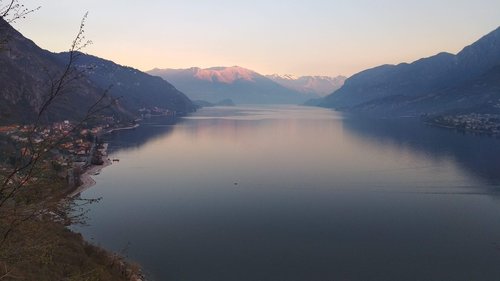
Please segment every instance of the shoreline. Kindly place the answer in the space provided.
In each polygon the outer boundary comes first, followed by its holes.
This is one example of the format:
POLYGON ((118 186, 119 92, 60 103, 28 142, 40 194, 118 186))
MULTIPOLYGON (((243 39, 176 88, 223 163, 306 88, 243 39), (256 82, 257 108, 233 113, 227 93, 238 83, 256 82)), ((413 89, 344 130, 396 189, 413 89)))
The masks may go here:
MULTIPOLYGON (((68 193, 66 199, 71 200, 85 191, 96 185, 96 180, 92 177, 99 173, 105 168, 113 164, 113 160, 109 158, 107 153, 108 147, 108 143, 104 143, 104 147, 101 152, 104 161, 102 165, 89 165, 79 177, 81 184, 68 193)), ((114 262, 117 258, 120 259, 118 266, 121 272, 127 272, 127 274, 133 273, 126 278, 131 281, 145 281, 146 279, 141 267, 130 263, 127 258, 124 257, 100 246, 95 245, 91 243, 86 239, 83 239, 84 243, 88 243, 106 252, 108 258, 114 262)), ((134 129, 140 126, 138 123, 132 126, 113 129, 103 134, 109 134, 115 131, 134 129)), ((73 233, 77 233, 72 230, 70 231, 73 233)))
MULTIPOLYGON (((72 198, 83 192, 87 190, 97 184, 93 177, 96 173, 100 173, 103 169, 113 164, 112 160, 106 157, 102 165, 91 165, 85 169, 85 170, 79 177, 81 184, 77 186, 70 192, 69 191, 68 197, 72 198)), ((127 130, 135 129, 141 125, 139 124, 133 124, 135 125, 125 127, 115 128, 105 132, 102 134, 110 134, 116 131, 127 130)), ((106 142, 103 152, 103 156, 107 156, 107 149, 108 145, 106 142)))
POLYGON ((93 177, 96 173, 100 173, 102 169, 103 169, 111 165, 112 165, 112 160, 108 159, 106 159, 102 165, 92 165, 85 169, 85 172, 80 175, 80 178, 81 184, 68 194, 68 197, 74 197, 83 192, 87 190, 96 184, 96 182, 93 177))
POLYGON ((479 135, 493 137, 499 138, 500 137, 500 133, 496 132, 491 132, 484 130, 479 130, 463 128, 460 128, 456 126, 443 124, 437 122, 427 121, 423 121, 424 124, 434 127, 451 130, 458 132, 465 133, 463 134, 479 135))

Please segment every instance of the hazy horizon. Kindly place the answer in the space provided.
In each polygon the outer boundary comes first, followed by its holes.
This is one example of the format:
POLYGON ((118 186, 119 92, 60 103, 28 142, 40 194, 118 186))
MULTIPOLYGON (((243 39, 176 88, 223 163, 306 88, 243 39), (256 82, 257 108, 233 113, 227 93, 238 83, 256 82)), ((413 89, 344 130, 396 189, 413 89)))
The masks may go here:
POLYGON ((15 28, 44 48, 57 52, 67 49, 78 28, 79 22, 85 11, 89 12, 86 30, 87 37, 94 42, 85 52, 145 71, 155 68, 172 68, 177 69, 194 67, 207 68, 217 66, 240 66, 267 75, 273 74, 301 76, 308 75, 335 76, 339 75, 350 76, 360 71, 380 65, 410 62, 442 52, 456 53, 499 26, 497 12, 500 8, 500 2, 487 0, 473 2, 448 0, 437 3, 427 0, 414 3, 386 0, 375 3, 363 0, 355 1, 275 1, 271 3, 264 1, 254 1, 250 3, 229 1, 194 2, 190 1, 153 1, 143 4, 132 1, 120 1, 119 5, 111 2, 77 0, 70 2, 30 0, 24 2, 28 8, 43 7, 39 10, 14 24, 15 28))

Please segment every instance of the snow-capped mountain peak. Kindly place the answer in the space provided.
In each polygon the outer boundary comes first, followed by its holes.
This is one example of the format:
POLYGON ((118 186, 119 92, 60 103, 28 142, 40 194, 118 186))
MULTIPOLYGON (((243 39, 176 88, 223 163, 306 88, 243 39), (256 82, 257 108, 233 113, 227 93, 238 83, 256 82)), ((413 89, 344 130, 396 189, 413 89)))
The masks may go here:
POLYGON ((216 67, 204 69, 196 68, 192 68, 194 75, 197 79, 209 81, 219 82, 221 83, 230 84, 238 80, 253 81, 257 74, 250 70, 237 66, 230 67, 216 67))
POLYGON ((341 87, 342 87, 346 77, 342 76, 333 77, 325 76, 306 76, 296 77, 290 74, 282 75, 274 74, 266 76, 270 79, 288 88, 307 94, 311 94, 319 96, 325 96, 330 94, 341 87))

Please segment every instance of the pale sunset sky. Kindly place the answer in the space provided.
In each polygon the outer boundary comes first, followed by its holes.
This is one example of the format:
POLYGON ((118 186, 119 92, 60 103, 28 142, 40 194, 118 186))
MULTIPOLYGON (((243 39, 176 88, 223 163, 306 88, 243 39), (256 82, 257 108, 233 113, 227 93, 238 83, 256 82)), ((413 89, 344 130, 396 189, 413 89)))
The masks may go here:
POLYGON ((85 52, 145 71, 154 68, 176 68, 224 66, 238 65, 265 74, 322 75, 336 76, 340 74, 349 76, 364 69, 387 63, 411 62, 422 57, 427 57, 443 51, 456 53, 500 25, 500 0, 420 0, 416 1, 394 0, 264 0, 241 1, 235 0, 151 0, 147 1, 127 0, 116 1, 106 0, 28 0, 20 1, 28 7, 43 7, 27 18, 14 24, 16 28, 43 48, 57 52, 67 50, 78 29, 80 21, 85 12, 89 12, 86 29, 87 38, 94 42, 85 52))

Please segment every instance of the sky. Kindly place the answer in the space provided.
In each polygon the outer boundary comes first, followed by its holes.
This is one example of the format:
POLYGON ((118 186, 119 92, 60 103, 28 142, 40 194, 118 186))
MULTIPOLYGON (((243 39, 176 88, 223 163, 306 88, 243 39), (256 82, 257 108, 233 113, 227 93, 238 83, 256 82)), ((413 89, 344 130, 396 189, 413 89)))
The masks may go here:
POLYGON ((225 66, 239 66, 251 69, 263 74, 322 75, 332 76, 341 75, 349 76, 362 70, 384 64, 393 64, 412 61, 444 51, 455 53, 500 26, 500 0, 420 0, 416 1, 392 0, 257 0, 248 1, 228 0, 156 0, 141 1, 132 0, 20 0, 25 6, 33 8, 41 6, 40 10, 15 23, 14 27, 43 48, 57 52, 67 50, 78 29, 82 16, 89 11, 85 34, 93 43, 85 52, 145 71, 155 68, 177 68, 225 66))

